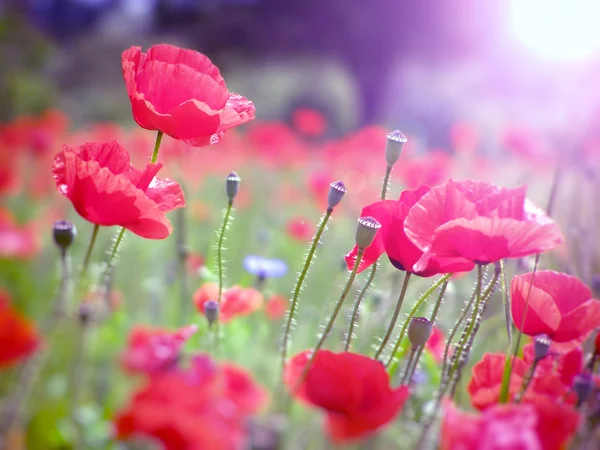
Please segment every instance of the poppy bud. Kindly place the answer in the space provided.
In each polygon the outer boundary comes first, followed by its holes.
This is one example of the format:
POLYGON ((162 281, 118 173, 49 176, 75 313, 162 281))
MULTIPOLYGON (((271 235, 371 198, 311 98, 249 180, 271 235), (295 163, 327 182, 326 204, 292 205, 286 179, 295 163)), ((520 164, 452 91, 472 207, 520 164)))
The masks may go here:
POLYGON ((217 301, 211 299, 207 301, 204 305, 204 314, 210 326, 218 319, 219 313, 219 306, 217 301))
POLYGON ((328 197, 328 209, 332 209, 339 204, 347 190, 343 182, 341 181, 331 182, 328 197))
POLYGON ((237 174, 237 173, 232 171, 226 178, 226 193, 230 202, 233 202, 234 198, 237 196, 241 179, 237 174))
POLYGON ((551 342, 549 336, 545 334, 542 334, 535 337, 534 342, 534 353, 535 361, 537 362, 541 360, 547 356, 550 350, 551 342))
POLYGON ((413 348, 416 348, 426 344, 432 332, 432 322, 426 318, 422 317, 413 317, 408 327, 408 338, 413 348))
POLYGON ((356 232, 356 244, 358 248, 363 250, 371 245, 376 235, 377 231, 381 228, 381 224, 374 218, 369 216, 370 217, 362 217, 358 219, 358 224, 356 232))
POLYGON ((53 237, 56 244, 62 251, 65 251, 72 243, 76 236, 77 232, 75 225, 71 222, 66 220, 63 220, 54 222, 53 227, 53 237))
POLYGON ((92 316, 93 312, 93 307, 88 302, 84 302, 80 304, 78 313, 79 317, 80 324, 84 326, 88 324, 92 316))
POLYGON ((588 399, 593 390, 593 386, 592 377, 587 373, 582 373, 575 376, 573 380, 573 390, 576 394, 578 398, 578 405, 580 405, 588 399))
POLYGON ((389 167, 393 167, 400 157, 402 153, 404 145, 407 141, 406 137, 400 130, 395 130, 386 135, 387 139, 385 156, 387 165, 389 167))

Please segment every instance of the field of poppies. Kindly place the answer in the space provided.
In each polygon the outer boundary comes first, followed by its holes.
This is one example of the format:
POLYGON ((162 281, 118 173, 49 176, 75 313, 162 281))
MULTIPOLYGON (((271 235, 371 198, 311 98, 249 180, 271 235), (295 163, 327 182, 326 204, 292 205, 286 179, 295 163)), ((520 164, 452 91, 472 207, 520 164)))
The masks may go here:
POLYGON ((543 136, 523 127, 488 136, 469 123, 456 123, 449 138, 452 148, 436 149, 401 131, 371 125, 337 139, 327 138, 328 120, 313 109, 296 109, 291 124, 253 120, 259 104, 228 90, 218 68, 198 52, 161 43, 146 50, 134 46, 122 52, 122 71, 134 121, 129 124, 97 123, 74 129, 69 118, 55 109, 0 125, 0 449, 150 449, 185 450, 368 449, 527 450, 596 449, 600 447, 600 336, 600 242, 597 238, 600 142, 586 136, 543 136))

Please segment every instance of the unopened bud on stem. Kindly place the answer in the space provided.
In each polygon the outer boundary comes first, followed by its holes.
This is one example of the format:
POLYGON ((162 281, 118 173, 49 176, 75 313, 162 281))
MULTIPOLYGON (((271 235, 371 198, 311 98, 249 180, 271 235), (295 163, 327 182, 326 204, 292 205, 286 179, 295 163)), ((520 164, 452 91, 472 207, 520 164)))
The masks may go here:
POLYGON ((343 182, 341 181, 331 182, 328 197, 328 209, 332 209, 339 204, 347 190, 343 182))
POLYGON ((550 348, 551 342, 549 336, 545 334, 541 334, 534 338, 534 357, 536 362, 540 361, 548 355, 550 348))
POLYGON ((389 167, 393 167, 400 157, 407 139, 403 133, 399 130, 395 130, 386 135, 387 139, 385 156, 387 165, 389 167))
POLYGON ((53 237, 56 244, 62 251, 65 251, 72 243, 77 235, 77 231, 75 226, 71 221, 64 220, 54 222, 53 227, 53 237))
POLYGON ((379 228, 381 228, 381 224, 374 218, 369 216, 367 217, 362 217, 358 219, 358 225, 356 231, 356 244, 358 248, 363 250, 370 246, 373 242, 379 228))
POLYGON ((204 314, 210 326, 218 319, 219 313, 219 306, 217 301, 211 299, 207 301, 204 305, 204 314))
POLYGON ((234 198, 237 196, 241 179, 237 174, 237 173, 232 171, 226 179, 226 193, 230 202, 233 202, 234 198))
POLYGON ((433 325, 431 321, 424 317, 413 317, 408 327, 408 338, 413 348, 417 348, 425 344, 428 340, 431 335, 433 325))

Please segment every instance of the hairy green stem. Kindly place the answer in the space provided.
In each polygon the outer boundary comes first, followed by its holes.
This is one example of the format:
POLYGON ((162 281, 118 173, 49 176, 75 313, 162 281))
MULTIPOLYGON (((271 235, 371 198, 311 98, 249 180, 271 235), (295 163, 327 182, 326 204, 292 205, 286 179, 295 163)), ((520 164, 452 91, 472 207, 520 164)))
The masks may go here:
POLYGON ((223 222, 219 234, 217 249, 218 280, 218 295, 217 302, 220 306, 222 296, 223 286, 223 255, 222 257, 224 239, 232 209, 233 201, 229 200, 227 208, 225 212, 223 222))
MULTIPOLYGON (((410 312, 407 317, 403 325, 390 356, 386 364, 386 368, 390 366, 394 359, 394 357, 398 350, 401 344, 410 322, 424 302, 431 296, 440 285, 447 283, 450 278, 453 274, 446 274, 437 281, 418 299, 410 312)), ((441 302, 440 298, 437 299, 441 302)))
POLYGON ((389 186, 390 177, 392 170, 392 166, 387 165, 386 168, 380 196, 381 201, 386 199, 389 186))
POLYGON ((359 292, 355 301, 352 314, 350 320, 349 329, 346 337, 346 341, 344 349, 345 351, 349 351, 351 342, 353 335, 353 330, 355 325, 362 300, 366 292, 372 283, 377 271, 378 262, 376 260, 371 269, 371 271, 366 281, 359 292))
POLYGON ((95 224, 93 228, 91 239, 86 252, 82 266, 80 276, 81 280, 85 276, 89 267, 89 262, 90 264, 91 257, 96 241, 100 226, 95 224))
POLYGON ((373 359, 378 359, 381 354, 385 348, 393 332, 395 326, 406 294, 410 279, 412 274, 409 272, 405 272, 403 284, 389 325, 385 335, 381 342, 379 347, 374 356, 373 359))
POLYGON ((313 239, 302 270, 298 278, 291 301, 287 319, 284 330, 281 353, 281 369, 282 377, 287 357, 289 339, 291 332, 291 328, 297 307, 299 296, 309 268, 316 251, 319 242, 333 211, 333 208, 328 208, 325 214, 322 218, 318 226, 317 231, 313 239))
POLYGON ((356 258, 354 265, 346 284, 334 308, 334 310, 318 342, 313 351, 309 360, 305 366, 297 384, 298 386, 302 384, 306 375, 310 369, 319 350, 320 350, 329 334, 345 300, 353 284, 356 274, 364 253, 364 249, 359 249, 356 258))

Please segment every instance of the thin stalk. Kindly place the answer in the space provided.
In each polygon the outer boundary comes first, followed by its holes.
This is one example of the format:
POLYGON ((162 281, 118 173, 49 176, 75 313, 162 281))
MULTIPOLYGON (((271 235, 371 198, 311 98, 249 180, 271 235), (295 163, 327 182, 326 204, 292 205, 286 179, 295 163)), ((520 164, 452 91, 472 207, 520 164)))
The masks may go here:
POLYGON ((377 271, 378 262, 376 261, 373 265, 370 273, 366 281, 362 287, 356 299, 350 321, 349 328, 346 338, 346 341, 344 351, 349 351, 352 338, 353 334, 353 330, 355 325, 360 307, 362 300, 366 292, 372 283, 377 271))
POLYGON ((373 359, 378 359, 384 349, 392 334, 398 318, 407 290, 409 284, 410 278, 412 274, 409 272, 405 272, 404 279, 400 294, 397 301, 395 309, 393 313, 392 318, 389 325, 385 335, 381 342, 379 347, 374 356, 373 359))
POLYGON ((333 208, 328 208, 325 214, 322 218, 312 242, 304 264, 304 266, 298 278, 293 294, 284 331, 281 353, 281 368, 282 376, 284 370, 287 357, 289 337, 291 332, 291 328, 296 310, 300 292, 307 274, 318 244, 329 220, 333 211, 333 208))
POLYGON ((356 274, 364 253, 364 249, 359 249, 356 258, 354 265, 346 284, 339 298, 338 299, 333 312, 318 342, 313 351, 309 360, 305 366, 297 384, 297 387, 301 385, 310 369, 319 350, 320 350, 329 334, 345 300, 353 284, 356 274))
MULTIPOLYGON (((13 390, 11 396, 6 401, 0 417, 0 448, 4 448, 5 440, 14 426, 23 420, 24 410, 39 375, 44 366, 49 354, 49 348, 41 348, 25 362, 20 371, 17 384, 13 390)), ((51 338, 64 316, 68 298, 70 275, 67 251, 61 251, 61 279, 58 293, 51 312, 42 322, 39 330, 49 344, 51 342, 51 338)))
POLYGON ((473 308, 473 314, 466 330, 465 338, 460 346, 455 354, 456 358, 456 362, 449 372, 451 378, 458 368, 460 360, 465 348, 465 346, 472 334, 477 322, 477 317, 480 312, 480 305, 484 297, 482 293, 483 266, 479 263, 477 266, 477 274, 476 297, 475 304, 473 308))
MULTIPOLYGON (((388 368, 394 359, 394 356, 397 352, 400 346, 408 327, 409 323, 423 303, 431 296, 440 285, 447 283, 450 278, 453 274, 446 274, 437 281, 418 299, 410 312, 407 317, 403 325, 400 333, 397 339, 391 354, 385 366, 388 368)), ((437 301, 441 302, 440 296, 437 301)))
POLYGON ((157 134, 154 148, 151 160, 151 163, 155 163, 157 160, 161 143, 163 135, 163 131, 158 131, 157 134))
POLYGON ((404 385, 411 370, 412 364, 416 354, 418 350, 418 347, 411 347, 411 349, 405 371, 400 383, 400 385, 404 385))
MULTIPOLYGON (((378 269, 378 260, 376 260, 371 267, 371 269, 368 277, 358 294, 355 303, 349 326, 347 337, 346 335, 345 351, 349 351, 354 328, 361 303, 366 293, 370 287, 374 279, 378 269)), ((392 166, 386 166, 386 168, 380 195, 380 200, 386 200, 388 191, 391 173, 393 168, 392 166)))
POLYGON ((84 321, 80 321, 79 325, 79 331, 75 346, 76 345, 69 382, 71 394, 70 395, 70 418, 74 432, 73 449, 76 450, 84 448, 83 429, 82 425, 78 419, 77 411, 80 403, 81 390, 84 378, 83 374, 85 367, 85 352, 87 345, 89 330, 88 324, 84 321))
POLYGON ((432 324, 435 323, 443 298, 449 282, 449 279, 446 279, 444 283, 442 285, 437 299, 435 303, 432 311, 430 320, 432 324))
POLYGON ((91 239, 86 252, 80 274, 80 278, 82 278, 86 275, 93 250, 96 241, 100 226, 95 224, 93 228, 91 239))
POLYGON ((535 359, 523 382, 523 384, 519 393, 515 399, 515 403, 520 403, 523 397, 530 385, 534 377, 538 365, 539 359, 535 359))
POLYGON ((230 200, 226 209, 222 225, 219 234, 217 249, 218 280, 218 296, 217 301, 220 306, 222 296, 223 286, 223 246, 224 238, 227 227, 231 213, 233 204, 233 200, 230 200))
POLYGON ((380 197, 381 201, 386 199, 389 186, 390 177, 392 170, 392 166, 386 166, 386 169, 382 186, 380 197))
POLYGON ((418 366, 419 361, 425 347, 426 346, 420 346, 418 349, 414 358, 412 366, 408 369, 411 371, 407 374, 405 374, 406 380, 402 383, 403 385, 405 381, 408 384, 410 384, 413 378, 415 372, 418 366))
POLYGON ((506 271, 506 266, 504 260, 500 260, 501 283, 502 287, 501 292, 502 296, 502 300, 504 308, 506 326, 509 348, 512 343, 512 324, 510 312, 510 300, 508 294, 507 282, 506 271))

